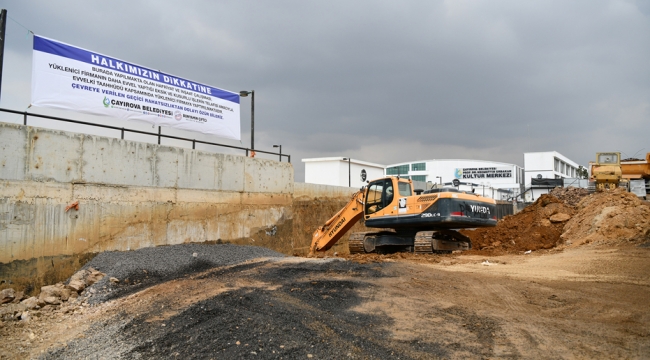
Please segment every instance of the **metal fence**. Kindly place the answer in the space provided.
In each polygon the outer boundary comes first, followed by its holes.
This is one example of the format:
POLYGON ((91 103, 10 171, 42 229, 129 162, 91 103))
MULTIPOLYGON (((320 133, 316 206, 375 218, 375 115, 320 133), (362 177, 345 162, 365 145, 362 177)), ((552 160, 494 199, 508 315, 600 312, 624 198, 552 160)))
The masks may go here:
POLYGON ((23 115, 23 125, 27 125, 28 117, 34 117, 60 121, 65 122, 92 126, 120 131, 120 138, 123 139, 126 132, 154 136, 158 138, 158 144, 161 144, 161 139, 164 138, 178 140, 187 141, 192 143, 192 149, 195 149, 196 144, 203 144, 240 150, 245 151, 246 156, 249 156, 251 152, 267 154, 279 156, 280 161, 284 156, 290 164, 291 160, 291 156, 287 154, 276 153, 274 152, 247 148, 199 140, 180 137, 179 136, 167 135, 161 133, 161 126, 158 127, 158 133, 149 132, 121 127, 87 122, 52 116, 31 113, 24 111, 24 112, 8 109, 0 108, 0 112, 10 113, 14 114, 23 115))

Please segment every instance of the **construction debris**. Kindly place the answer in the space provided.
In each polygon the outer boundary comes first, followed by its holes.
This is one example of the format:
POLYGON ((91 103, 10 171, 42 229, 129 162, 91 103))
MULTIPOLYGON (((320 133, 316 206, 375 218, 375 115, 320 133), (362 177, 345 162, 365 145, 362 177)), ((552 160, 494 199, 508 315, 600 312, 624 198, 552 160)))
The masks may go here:
POLYGON ((557 187, 551 190, 549 194, 557 198, 561 201, 567 205, 576 207, 580 201, 585 197, 589 195, 588 189, 572 187, 571 186, 565 188, 557 187))
POLYGON ((466 230, 460 231, 465 235, 471 238, 473 248, 472 252, 497 254, 502 253, 522 253, 529 250, 550 249, 558 245, 562 242, 560 238, 565 224, 573 215, 575 211, 573 207, 564 203, 554 196, 546 194, 539 197, 537 201, 523 210, 518 214, 506 217, 499 222, 496 227, 488 228, 482 228, 470 231, 466 230))
POLYGON ((575 245, 585 244, 594 242, 603 243, 634 242, 650 241, 650 207, 635 195, 627 192, 622 187, 614 190, 595 193, 585 198, 578 204, 576 215, 566 223, 561 237, 563 241, 575 245))
POLYGON ((571 188, 556 188, 549 194, 543 195, 534 203, 515 215, 506 217, 493 228, 486 228, 461 232, 472 239, 473 252, 496 254, 507 253, 520 253, 527 250, 551 249, 561 244, 578 245, 595 242, 601 243, 650 241, 650 207, 633 194, 627 192, 622 188, 589 194, 586 189, 571 188))

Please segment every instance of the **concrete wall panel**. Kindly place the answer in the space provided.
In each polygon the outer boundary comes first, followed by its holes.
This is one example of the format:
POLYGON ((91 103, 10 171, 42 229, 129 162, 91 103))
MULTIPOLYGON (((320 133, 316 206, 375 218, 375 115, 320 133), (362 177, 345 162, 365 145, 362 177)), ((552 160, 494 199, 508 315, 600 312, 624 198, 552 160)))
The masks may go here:
POLYGON ((165 146, 157 146, 155 154, 155 165, 154 186, 161 187, 175 188, 178 187, 179 154, 184 150, 182 149, 165 146))
POLYGON ((271 160, 251 158, 246 158, 245 165, 245 183, 244 192, 293 193, 293 169, 290 164, 277 162, 271 160))
POLYGON ((218 189, 218 183, 215 176, 221 160, 221 155, 193 150, 184 149, 179 153, 178 162, 178 179, 177 183, 179 188, 194 189, 218 189))
POLYGON ((27 142, 26 128, 16 125, 0 123, 0 179, 11 180, 25 180, 26 164, 27 142))
POLYGON ((27 165, 27 175, 29 179, 36 181, 73 182, 81 180, 81 161, 82 147, 84 140, 83 135, 60 131, 42 129, 29 127, 27 133, 28 148, 27 165))
POLYGON ((154 145, 117 139, 86 135, 83 144, 83 178, 84 182, 137 186, 154 186, 154 145))
POLYGON ((217 170, 217 176, 218 180, 217 184, 219 190, 225 191, 244 192, 245 164, 246 157, 240 156, 223 154, 217 170))

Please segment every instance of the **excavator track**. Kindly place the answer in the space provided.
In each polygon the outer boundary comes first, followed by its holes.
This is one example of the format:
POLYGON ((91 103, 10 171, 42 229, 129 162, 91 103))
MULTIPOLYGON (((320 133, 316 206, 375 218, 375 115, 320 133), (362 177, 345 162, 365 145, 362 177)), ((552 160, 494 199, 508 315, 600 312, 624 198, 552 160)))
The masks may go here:
POLYGON ((428 231, 426 232, 419 232, 416 236, 414 242, 414 253, 419 254, 429 254, 433 253, 432 240, 432 232, 428 231))
POLYGON ((354 254, 365 253, 364 246, 364 238, 366 234, 366 233, 362 232, 358 232, 356 233, 352 233, 349 238, 348 242, 349 250, 350 254, 354 254))
POLYGON ((454 230, 439 230, 435 231, 421 231, 416 234, 414 244, 414 252, 418 254, 426 254, 435 252, 442 253, 450 253, 454 250, 466 250, 471 249, 471 240, 467 237, 454 230))

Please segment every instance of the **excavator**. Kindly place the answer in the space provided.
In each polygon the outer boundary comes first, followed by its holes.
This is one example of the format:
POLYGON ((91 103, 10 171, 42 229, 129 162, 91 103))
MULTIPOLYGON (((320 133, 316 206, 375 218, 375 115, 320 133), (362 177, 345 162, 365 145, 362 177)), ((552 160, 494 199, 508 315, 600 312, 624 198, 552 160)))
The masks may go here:
POLYGON ((497 226, 496 203, 493 199, 483 197, 477 194, 460 191, 456 188, 439 188, 427 190, 414 190, 412 180, 391 176, 371 181, 354 194, 346 205, 313 233, 310 254, 328 250, 363 217, 366 227, 377 228, 379 231, 351 233, 349 239, 349 249, 351 254, 366 253, 382 253, 398 251, 406 251, 423 254, 436 252, 447 253, 457 250, 471 250, 471 242, 469 238, 459 233, 454 229, 497 226))

